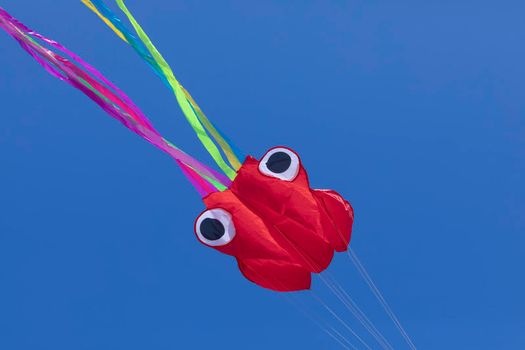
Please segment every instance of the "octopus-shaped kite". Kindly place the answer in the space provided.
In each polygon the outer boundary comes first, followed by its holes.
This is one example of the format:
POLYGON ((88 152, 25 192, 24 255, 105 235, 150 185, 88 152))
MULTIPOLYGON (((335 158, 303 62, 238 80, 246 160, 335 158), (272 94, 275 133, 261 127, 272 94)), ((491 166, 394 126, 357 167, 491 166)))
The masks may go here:
POLYGON ((353 220, 353 211, 351 205, 336 192, 329 190, 312 190, 309 186, 307 174, 295 152, 285 147, 277 147, 268 151, 260 161, 248 156, 240 169, 230 188, 224 191, 213 193, 202 199, 208 208, 196 219, 195 232, 201 242, 223 253, 234 256, 237 260, 239 268, 245 277, 259 285, 276 291, 289 291, 310 289, 311 273, 319 273, 328 267, 335 251, 345 251, 349 243, 353 220))
POLYGON ((174 93, 185 116, 222 172, 210 168, 185 153, 161 136, 137 106, 119 89, 94 68, 58 43, 28 29, 0 7, 0 26, 51 74, 80 90, 128 128, 174 158, 184 173, 201 195, 207 209, 195 221, 195 234, 203 244, 236 258, 240 270, 247 279, 263 287, 278 291, 296 291, 310 288, 312 273, 319 273, 329 266, 335 251, 346 251, 349 244, 353 221, 353 209, 340 194, 330 190, 311 189, 306 171, 298 155, 291 149, 284 147, 271 148, 259 161, 251 156, 244 157, 208 119, 190 95, 177 80, 167 63, 121 0, 116 0, 117 5, 126 15, 135 30, 137 37, 129 31, 122 22, 101 0, 81 0, 92 10, 122 39, 131 45, 135 50, 174 93), (59 51, 71 58, 66 59, 59 51))

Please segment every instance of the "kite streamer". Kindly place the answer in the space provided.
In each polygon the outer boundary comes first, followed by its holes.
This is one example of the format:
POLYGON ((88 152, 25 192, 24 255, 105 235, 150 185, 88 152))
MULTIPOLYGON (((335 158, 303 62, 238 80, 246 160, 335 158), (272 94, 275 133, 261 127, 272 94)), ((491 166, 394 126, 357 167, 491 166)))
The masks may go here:
POLYGON ((132 25, 139 39, 126 27, 118 17, 103 1, 95 0, 81 0, 86 6, 92 10, 122 39, 127 42, 173 92, 186 118, 203 144, 217 164, 230 179, 234 179, 244 156, 206 116, 188 92, 176 78, 171 68, 132 14, 121 0, 116 0, 117 4, 127 17, 132 25), (225 162, 217 146, 209 136, 210 134, 225 155, 230 165, 225 162))
POLYGON ((129 97, 93 67, 84 61, 77 55, 73 53, 57 42, 47 38, 25 26, 0 7, 0 26, 19 43, 21 47, 51 74, 57 78, 66 82, 82 92, 96 103, 112 117, 118 120, 129 129, 174 158, 182 169, 184 173, 202 196, 218 191, 225 190, 231 183, 230 179, 196 160, 182 151, 160 135, 139 108, 131 101, 129 97), (56 52, 42 45, 39 41, 69 56, 72 60, 67 59, 56 52))

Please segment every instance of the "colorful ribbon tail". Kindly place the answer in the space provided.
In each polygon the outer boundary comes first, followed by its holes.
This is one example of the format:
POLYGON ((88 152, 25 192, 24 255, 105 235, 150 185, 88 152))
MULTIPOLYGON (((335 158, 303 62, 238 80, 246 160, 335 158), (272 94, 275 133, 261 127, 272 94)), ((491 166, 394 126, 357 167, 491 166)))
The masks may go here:
POLYGON ((79 57, 58 43, 35 32, 25 26, 0 7, 0 27, 4 30, 20 44, 23 49, 27 52, 52 75, 66 82, 82 92, 96 103, 112 117, 120 122, 129 129, 174 158, 190 181, 194 184, 201 195, 223 190, 231 184, 230 179, 210 168, 183 152, 161 136, 138 107, 133 103, 129 97, 94 68, 85 62, 79 57), (74 61, 69 60, 51 49, 43 46, 39 41, 69 55, 74 61))

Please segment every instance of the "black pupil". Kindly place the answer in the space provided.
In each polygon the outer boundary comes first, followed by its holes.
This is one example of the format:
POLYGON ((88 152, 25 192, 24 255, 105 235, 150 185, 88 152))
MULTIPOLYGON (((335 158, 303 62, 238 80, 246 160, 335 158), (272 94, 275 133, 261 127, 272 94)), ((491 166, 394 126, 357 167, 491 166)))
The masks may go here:
POLYGON ((271 155, 266 163, 268 169, 273 172, 276 173, 282 173, 289 169, 289 168, 291 164, 291 158, 287 153, 283 152, 275 152, 275 153, 271 155))
POLYGON ((200 227, 200 231, 202 235, 208 240, 213 241, 220 239, 224 235, 225 231, 224 225, 220 221, 216 219, 210 218, 206 218, 201 222, 200 227))

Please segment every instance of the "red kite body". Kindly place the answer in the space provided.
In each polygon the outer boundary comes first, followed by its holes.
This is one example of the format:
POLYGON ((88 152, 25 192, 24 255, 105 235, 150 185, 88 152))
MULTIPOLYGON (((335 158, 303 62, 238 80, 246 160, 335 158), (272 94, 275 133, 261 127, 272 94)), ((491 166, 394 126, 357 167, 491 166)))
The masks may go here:
POLYGON ((248 156, 229 189, 221 192, 212 193, 203 199, 207 209, 196 219, 195 232, 201 242, 237 259, 239 268, 245 277, 263 287, 279 291, 289 291, 309 289, 311 281, 311 273, 319 273, 328 267, 335 251, 346 251, 350 240, 353 221, 353 210, 350 204, 335 191, 314 189, 310 188, 307 174, 296 153, 289 149, 280 147, 270 150, 260 161, 248 156))

